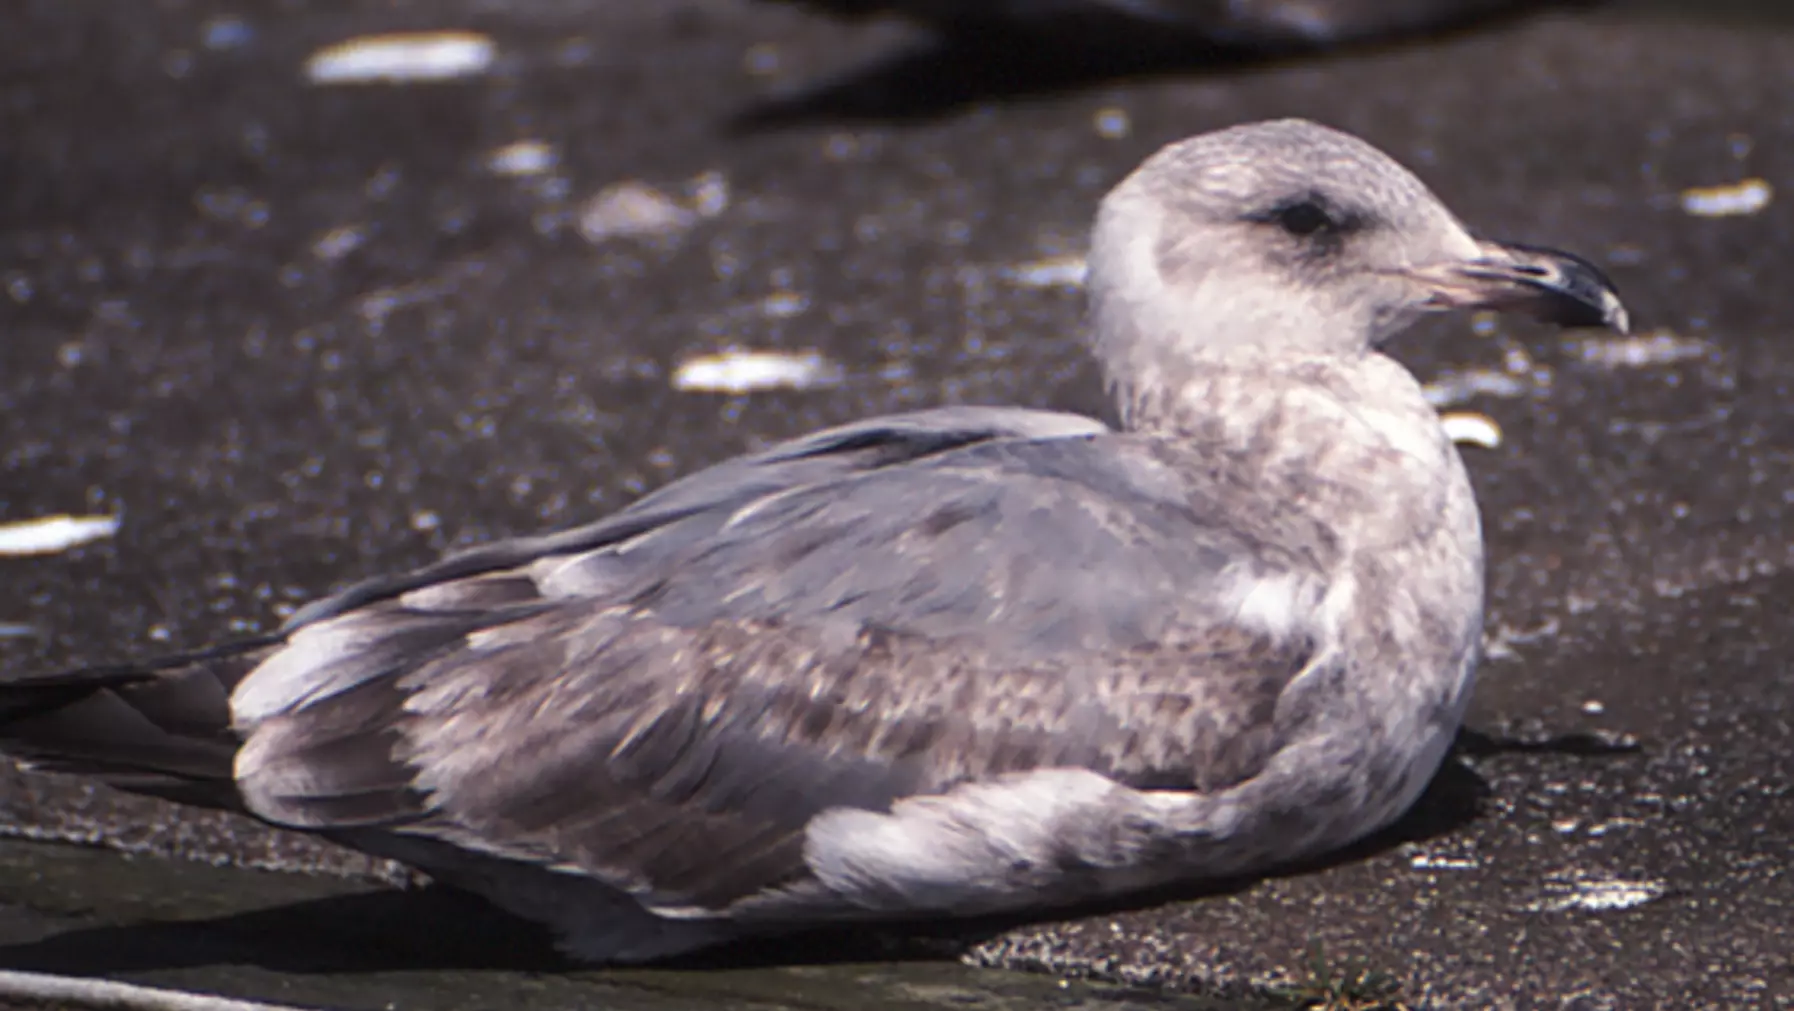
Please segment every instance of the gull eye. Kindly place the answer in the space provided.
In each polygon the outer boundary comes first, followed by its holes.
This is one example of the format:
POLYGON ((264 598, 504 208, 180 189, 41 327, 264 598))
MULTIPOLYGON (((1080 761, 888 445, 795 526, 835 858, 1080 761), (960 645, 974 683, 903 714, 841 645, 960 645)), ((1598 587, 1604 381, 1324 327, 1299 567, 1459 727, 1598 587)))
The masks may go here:
POLYGON ((1302 200, 1278 208, 1273 215, 1273 219, 1278 226, 1291 235, 1302 237, 1310 236, 1322 231, 1336 229, 1338 225, 1327 210, 1313 200, 1302 200))

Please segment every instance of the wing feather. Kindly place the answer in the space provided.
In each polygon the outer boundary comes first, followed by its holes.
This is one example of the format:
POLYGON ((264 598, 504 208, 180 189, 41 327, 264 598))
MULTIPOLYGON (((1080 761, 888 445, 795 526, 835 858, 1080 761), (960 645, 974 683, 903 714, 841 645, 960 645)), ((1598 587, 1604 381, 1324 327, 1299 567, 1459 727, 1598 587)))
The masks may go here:
MULTIPOLYGON (((1237 630, 1211 631, 1204 639, 1055 661, 1013 659, 964 643, 874 631, 834 646, 812 630, 740 622, 696 630, 667 627, 646 614, 600 616, 598 635, 611 645, 593 663, 568 668, 566 657, 591 655, 579 640, 594 632, 568 610, 568 623, 541 636, 502 665, 487 664, 473 649, 446 654, 418 673, 437 702, 419 704, 420 694, 346 723, 391 721, 379 736, 388 764, 365 769, 370 752, 333 738, 282 756, 310 771, 317 796, 301 798, 286 775, 276 819, 321 828, 340 818, 365 827, 380 787, 399 800, 384 816, 395 830, 479 841, 486 852, 576 869, 664 902, 718 908, 802 875, 804 826, 831 807, 887 812, 898 799, 1012 772, 1067 766, 1089 768, 1136 788, 1218 789, 1254 774, 1276 749, 1269 716, 1279 693, 1313 656, 1309 642, 1279 645, 1237 630)), ((371 704, 374 693, 347 693, 281 718, 300 742, 310 721, 325 726, 341 719, 333 710, 371 704)), ((248 793, 284 766, 243 769, 248 793)))
POLYGON ((717 909, 804 880, 804 828, 825 810, 889 811, 903 799, 1032 769, 1086 768, 1135 789, 1219 790, 1253 776, 1281 746, 1273 716, 1282 690, 1313 658, 1320 635, 1289 602, 1319 600, 1333 548, 1324 531, 1278 502, 1255 503, 1220 461, 1165 460, 1167 448, 1037 412, 961 412, 981 424, 943 430, 929 414, 837 429, 700 472, 589 528, 494 547, 398 579, 357 586, 301 616, 292 642, 238 687, 232 707, 250 738, 237 760, 238 781, 251 809, 274 821, 325 829, 374 827, 595 877, 657 908, 717 909))

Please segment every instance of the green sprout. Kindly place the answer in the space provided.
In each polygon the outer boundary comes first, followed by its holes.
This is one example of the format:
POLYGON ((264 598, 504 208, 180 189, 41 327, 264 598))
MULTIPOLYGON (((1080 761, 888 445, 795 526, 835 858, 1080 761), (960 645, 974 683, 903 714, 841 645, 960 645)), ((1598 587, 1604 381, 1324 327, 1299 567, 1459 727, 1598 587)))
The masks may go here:
POLYGON ((1412 1011, 1400 998, 1401 983, 1390 974, 1373 968, 1363 958, 1348 958, 1336 963, 1328 961, 1321 943, 1309 945, 1305 977, 1289 986, 1278 989, 1277 995, 1292 1002, 1299 1008, 1321 1011, 1412 1011))

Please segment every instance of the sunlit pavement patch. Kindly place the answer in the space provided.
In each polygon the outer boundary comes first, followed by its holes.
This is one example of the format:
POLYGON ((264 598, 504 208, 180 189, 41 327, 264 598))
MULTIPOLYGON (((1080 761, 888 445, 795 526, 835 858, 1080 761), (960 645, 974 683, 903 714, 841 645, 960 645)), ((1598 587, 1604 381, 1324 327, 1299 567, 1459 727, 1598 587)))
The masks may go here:
POLYGON ((1612 368, 1629 367, 1646 367, 1709 357, 1715 349, 1708 341, 1684 337, 1667 330, 1658 330, 1649 333, 1619 338, 1574 337, 1564 340, 1565 349, 1584 362, 1612 368))
POLYGON ((1544 885, 1545 894, 1524 907, 1529 911, 1550 913, 1574 911, 1603 912, 1631 909, 1661 898, 1668 891, 1665 883, 1657 880, 1586 877, 1580 875, 1564 880, 1547 881, 1544 885))
POLYGON ((1538 385, 1527 377, 1490 369, 1467 369, 1446 374, 1424 385, 1423 394, 1434 408, 1444 408, 1465 402, 1477 396, 1490 396, 1506 399, 1516 398, 1534 390, 1538 385))

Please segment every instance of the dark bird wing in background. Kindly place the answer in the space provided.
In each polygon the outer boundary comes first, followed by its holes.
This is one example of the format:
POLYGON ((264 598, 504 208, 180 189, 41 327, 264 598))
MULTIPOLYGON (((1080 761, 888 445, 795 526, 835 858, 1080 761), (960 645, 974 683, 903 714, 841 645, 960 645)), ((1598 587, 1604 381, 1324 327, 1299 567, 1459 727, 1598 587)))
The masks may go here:
POLYGON ((1191 39, 1247 48, 1329 45, 1448 26, 1506 10, 1543 6, 1552 0, 781 0, 848 17, 897 12, 951 32, 988 31, 1003 28, 1034 32, 1075 31, 1108 26, 1119 29, 1130 25, 1185 34, 1191 39))

